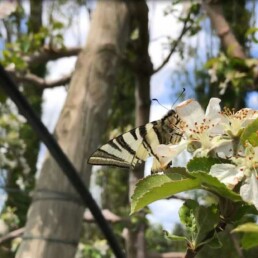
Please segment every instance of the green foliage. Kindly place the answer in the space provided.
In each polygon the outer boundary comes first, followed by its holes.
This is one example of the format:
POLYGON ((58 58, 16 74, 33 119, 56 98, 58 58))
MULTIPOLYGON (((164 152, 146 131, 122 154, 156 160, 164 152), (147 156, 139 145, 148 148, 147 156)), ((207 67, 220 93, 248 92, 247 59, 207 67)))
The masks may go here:
POLYGON ((235 228, 232 232, 236 233, 241 232, 243 233, 243 235, 241 239, 241 243, 243 248, 248 249, 258 246, 258 225, 254 223, 245 223, 247 224, 243 224, 235 228))
POLYGON ((8 225, 9 228, 17 228, 19 224, 19 218, 16 214, 16 208, 14 207, 6 207, 4 213, 1 213, 0 217, 0 221, 1 220, 7 225, 8 225))
POLYGON ((97 171, 97 176, 96 183, 102 187, 102 192, 101 196, 102 202, 102 206, 104 209, 108 209, 118 215, 125 215, 128 211, 128 180, 129 174, 122 171, 118 168, 103 168, 97 171))
POLYGON ((240 139, 243 145, 247 142, 249 142, 252 146, 257 147, 258 145, 258 119, 255 119, 253 122, 246 127, 245 128, 241 136, 241 139, 240 139))
POLYGON ((187 200, 184 204, 180 209, 179 214, 181 222, 185 225, 187 233, 187 242, 191 245, 193 250, 203 245, 208 243, 212 243, 212 246, 215 247, 214 243, 215 244, 220 242, 217 241, 217 237, 214 231, 219 222, 219 212, 216 205, 212 205, 208 207, 200 206, 196 201, 192 200, 187 200))
MULTIPOLYGON (((135 102, 134 98, 135 86, 135 81, 134 76, 131 70, 127 66, 121 65, 118 69, 113 96, 112 100, 111 109, 109 113, 108 126, 108 132, 112 132, 118 135, 132 128, 134 124, 135 116, 134 109, 135 111, 135 102)), ((112 139, 114 136, 112 134, 112 139)))
POLYGON ((94 258, 112 258, 113 256, 106 241, 107 240, 98 240, 91 244, 80 244, 79 249, 79 251, 76 256, 78 258, 85 258, 89 257, 94 258))
POLYGON ((146 243, 148 252, 152 252, 150 251, 162 253, 165 252, 172 252, 170 251, 177 252, 184 251, 185 247, 185 243, 180 242, 171 240, 170 237, 171 236, 168 232, 164 231, 161 225, 155 224, 150 224, 146 230, 145 235, 146 243))
POLYGON ((38 51, 41 47, 43 42, 48 42, 51 49, 60 48, 64 47, 63 40, 63 34, 64 24, 58 21, 53 21, 49 26, 45 27, 41 27, 37 33, 28 33, 20 36, 16 41, 12 42, 6 44, 5 48, 2 53, 3 53, 3 58, 2 63, 4 66, 8 66, 10 64, 14 65, 17 70, 23 70, 27 69, 27 64, 24 57, 30 54, 38 51))
POLYGON ((208 60, 205 66, 209 71, 212 77, 211 78, 212 83, 217 83, 220 90, 220 94, 223 95, 228 87, 232 86, 234 90, 239 95, 245 88, 249 86, 249 87, 253 85, 254 72, 253 67, 253 63, 257 61, 251 62, 247 60, 234 57, 227 56, 222 52, 218 57, 212 58, 208 60))
POLYGON ((175 172, 167 172, 164 174, 156 174, 146 177, 138 182, 135 189, 133 196, 132 194, 131 214, 139 210, 149 204, 160 199, 163 199, 178 193, 190 190, 197 189, 203 189, 215 194, 218 196, 225 197, 234 201, 240 201, 242 200, 240 196, 234 192, 230 190, 222 183, 216 178, 211 176, 207 173, 195 171, 187 174, 182 175, 178 174, 174 171, 175 172))
POLYGON ((187 164, 187 170, 188 172, 201 171, 208 173, 209 172, 212 165, 219 163, 222 161, 221 159, 208 157, 195 157, 195 158, 190 160, 187 164))
POLYGON ((20 133, 24 120, 19 116, 10 110, 14 108, 8 105, 0 102, 0 171, 6 171, 17 168, 21 169, 21 173, 25 174, 29 172, 29 168, 25 159, 24 158, 25 146, 25 142, 20 137, 20 133))

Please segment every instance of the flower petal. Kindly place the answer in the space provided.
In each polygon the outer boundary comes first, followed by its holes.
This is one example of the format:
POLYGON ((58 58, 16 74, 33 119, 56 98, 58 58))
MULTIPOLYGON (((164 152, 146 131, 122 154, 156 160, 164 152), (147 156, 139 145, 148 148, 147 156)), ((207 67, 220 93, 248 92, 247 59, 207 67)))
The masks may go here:
POLYGON ((192 99, 190 99, 188 100, 183 102, 178 105, 175 109, 180 118, 187 123, 189 127, 194 127, 196 123, 202 122, 202 121, 204 117, 204 112, 200 104, 196 101, 192 99))
POLYGON ((218 180, 225 184, 228 188, 233 189, 235 185, 239 183, 243 177, 243 172, 236 167, 235 165, 231 164, 216 164, 212 166, 210 170, 210 174, 215 177, 219 179, 218 180))
POLYGON ((179 144, 175 145, 166 145, 162 144, 157 146, 155 150, 154 150, 159 159, 159 160, 162 165, 162 166, 166 165, 175 157, 185 149, 186 149, 187 143, 186 141, 181 141, 179 144))
POLYGON ((255 174, 256 173, 252 173, 252 175, 246 179, 244 183, 240 188, 240 194, 245 201, 251 203, 258 209, 258 181, 255 174))
POLYGON ((207 107, 206 110, 205 116, 209 119, 219 118, 221 115, 220 116, 221 109, 220 105, 219 105, 221 101, 219 98, 211 98, 207 107))

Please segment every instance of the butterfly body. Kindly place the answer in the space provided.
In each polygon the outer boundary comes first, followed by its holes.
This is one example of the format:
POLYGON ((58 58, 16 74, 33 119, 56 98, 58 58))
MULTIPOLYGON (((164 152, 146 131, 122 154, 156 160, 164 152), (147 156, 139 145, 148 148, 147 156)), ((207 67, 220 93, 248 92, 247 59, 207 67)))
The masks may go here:
POLYGON ((98 165, 103 165, 116 166, 126 168, 134 168, 138 164, 147 159, 148 157, 153 156, 154 160, 152 168, 152 172, 156 172, 163 169, 159 161, 159 158, 156 153, 156 147, 161 144, 177 144, 181 139, 182 135, 179 126, 181 121, 180 119, 174 110, 170 110, 162 119, 151 122, 131 130, 109 141, 94 152, 91 156, 88 161, 89 164, 98 165))

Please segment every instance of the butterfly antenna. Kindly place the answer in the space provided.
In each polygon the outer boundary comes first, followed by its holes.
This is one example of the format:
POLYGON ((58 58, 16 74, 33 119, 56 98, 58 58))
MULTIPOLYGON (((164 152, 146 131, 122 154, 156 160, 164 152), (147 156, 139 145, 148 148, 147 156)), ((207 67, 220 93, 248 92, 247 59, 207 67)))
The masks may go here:
POLYGON ((169 109, 160 103, 158 99, 154 98, 153 97, 152 101, 155 101, 161 106, 167 110, 169 110, 169 109))
POLYGON ((180 98, 184 93, 185 92, 185 88, 183 88, 182 92, 180 94, 174 102, 172 106, 172 107, 177 103, 180 98))

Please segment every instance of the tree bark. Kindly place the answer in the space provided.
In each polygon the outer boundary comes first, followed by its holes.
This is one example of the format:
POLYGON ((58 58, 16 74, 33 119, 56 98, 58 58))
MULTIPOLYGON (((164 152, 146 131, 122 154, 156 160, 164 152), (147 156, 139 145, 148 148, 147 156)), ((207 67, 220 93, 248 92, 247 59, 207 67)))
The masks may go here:
POLYGON ((242 59, 246 58, 246 54, 245 54, 243 49, 239 42, 237 40, 223 14, 222 6, 220 2, 219 1, 214 3, 208 3, 204 0, 203 2, 203 6, 205 10, 211 21, 213 27, 216 33, 220 39, 223 47, 229 55, 233 57, 237 57, 242 59))
MULTIPOLYGON (((148 8, 147 4, 144 0, 140 0, 135 4, 131 4, 131 10, 138 27, 139 31, 139 41, 136 45, 135 54, 136 52, 137 59, 134 65, 135 77, 136 81, 135 94, 135 127, 145 124, 149 122, 150 106, 150 81, 151 75, 153 71, 153 67, 148 51, 149 42, 148 19, 148 8)), ((127 250, 127 257, 144 258, 146 257, 146 253, 145 240, 144 235, 146 226, 144 222, 140 222, 140 223, 136 228, 138 229, 129 229, 128 233, 127 250)), ((130 174, 129 181, 130 179, 129 192, 130 196, 132 195, 135 185, 138 181, 140 179, 144 177, 144 163, 140 166, 136 167, 134 171, 130 174)), ((140 216, 144 217, 146 213, 142 212, 140 216)))
MULTIPOLYGON (((84 181, 88 185, 91 172, 91 168, 87 163, 87 159, 100 143, 101 135, 103 133, 111 98, 114 78, 119 57, 125 46, 128 35, 128 9, 126 3, 120 0, 112 1, 99 1, 94 14, 86 46, 79 55, 70 85, 67 98, 55 130, 55 135, 62 148, 79 172, 84 181)), ((74 257, 79 239, 84 209, 77 194, 54 160, 47 153, 33 196, 33 201, 29 209, 27 222, 22 243, 15 258, 43 258, 56 257, 69 258, 74 257)))
MULTIPOLYGON (((204 9, 209 17, 214 30, 221 42, 221 46, 227 55, 232 58, 247 59, 248 57, 245 52, 244 44, 245 38, 245 34, 247 30, 249 22, 246 18, 242 19, 242 17, 246 17, 244 9, 245 5, 244 1, 240 1, 236 3, 237 7, 232 10, 231 15, 223 12, 226 6, 226 10, 231 11, 231 7, 229 2, 217 1, 213 1, 203 0, 203 5, 204 9), (241 22, 241 29, 233 30, 230 25, 230 19, 232 21, 233 11, 235 12, 241 22), (228 19, 225 18, 228 14, 228 19)), ((227 105, 232 107, 237 110, 241 108, 245 107, 245 92, 248 90, 253 90, 257 89, 258 74, 257 70, 255 65, 254 67, 250 68, 250 73, 252 69, 253 79, 253 84, 246 85, 240 89, 241 93, 237 93, 232 87, 228 87, 223 97, 221 97, 223 102, 226 100, 227 105)), ((217 90, 216 87, 212 87, 215 92, 213 93, 217 94, 217 90)))

